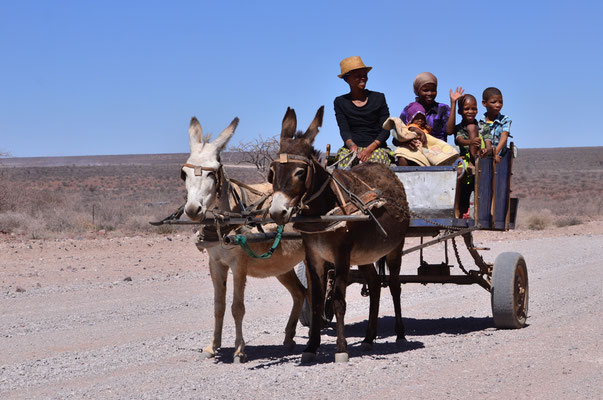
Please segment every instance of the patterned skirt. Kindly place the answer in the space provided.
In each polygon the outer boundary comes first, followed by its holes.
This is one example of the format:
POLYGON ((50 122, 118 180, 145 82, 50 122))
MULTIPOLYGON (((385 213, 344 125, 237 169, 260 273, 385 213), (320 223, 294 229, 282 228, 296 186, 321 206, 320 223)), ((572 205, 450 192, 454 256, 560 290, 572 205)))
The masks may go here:
MULTIPOLYGON (((380 163, 384 164, 388 166, 391 164, 394 153, 390 149, 386 148, 378 148, 372 152, 367 162, 371 162, 380 163)), ((356 165, 361 161, 353 156, 348 148, 343 147, 338 150, 337 155, 338 168, 346 168, 356 165)), ((358 153, 366 148, 365 147, 358 147, 358 153)))

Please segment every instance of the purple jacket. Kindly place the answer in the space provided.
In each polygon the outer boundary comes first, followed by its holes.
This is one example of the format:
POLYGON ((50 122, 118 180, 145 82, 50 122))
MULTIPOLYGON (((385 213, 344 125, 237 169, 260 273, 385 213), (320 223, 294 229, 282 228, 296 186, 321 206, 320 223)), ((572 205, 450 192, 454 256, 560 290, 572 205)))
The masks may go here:
MULTIPOLYGON (((432 129, 431 135, 444 141, 447 141, 446 129, 446 125, 450 112, 450 107, 445 104, 435 102, 433 106, 426 110, 426 119, 427 123, 432 129)), ((410 104, 405 107, 400 116, 400 117, 404 123, 408 123, 411 121, 407 121, 407 111, 410 104)))

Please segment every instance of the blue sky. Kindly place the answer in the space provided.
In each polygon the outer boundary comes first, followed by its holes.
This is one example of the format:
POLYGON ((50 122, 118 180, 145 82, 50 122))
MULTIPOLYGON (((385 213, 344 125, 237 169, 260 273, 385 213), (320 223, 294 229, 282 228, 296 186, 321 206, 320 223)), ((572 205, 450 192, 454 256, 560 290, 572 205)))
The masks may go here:
POLYGON ((0 1, 0 150, 17 157, 188 152, 187 128, 191 116, 197 116, 205 132, 217 134, 237 115, 241 121, 232 142, 276 135, 288 105, 296 109, 300 129, 306 129, 319 105, 326 105, 325 119, 316 146, 341 145, 332 105, 333 99, 349 89, 338 77, 340 59, 357 54, 372 67, 367 88, 385 93, 392 116, 413 100, 412 81, 417 73, 430 70, 439 78, 438 101, 449 103, 448 89, 461 85, 479 98, 484 87, 499 86, 504 97, 503 113, 511 116, 514 140, 519 148, 593 146, 603 146, 603 123, 589 120, 603 110, 603 5, 594 1, 425 2, 379 1, 258 2, 242 1, 0 1))

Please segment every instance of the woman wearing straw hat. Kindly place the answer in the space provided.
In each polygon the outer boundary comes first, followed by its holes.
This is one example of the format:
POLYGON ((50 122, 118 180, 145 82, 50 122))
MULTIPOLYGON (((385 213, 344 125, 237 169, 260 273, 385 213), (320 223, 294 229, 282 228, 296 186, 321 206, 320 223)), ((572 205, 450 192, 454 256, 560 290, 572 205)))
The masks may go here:
POLYGON ((340 96, 334 100, 335 113, 341 136, 345 144, 338 152, 337 156, 340 167, 346 167, 357 160, 364 162, 378 162, 390 165, 392 153, 386 145, 386 141, 389 136, 389 131, 383 129, 382 125, 389 116, 389 111, 384 94, 366 89, 366 83, 368 79, 368 73, 372 68, 365 65, 359 56, 345 58, 340 62, 341 72, 338 77, 344 80, 350 86, 350 92, 340 96))

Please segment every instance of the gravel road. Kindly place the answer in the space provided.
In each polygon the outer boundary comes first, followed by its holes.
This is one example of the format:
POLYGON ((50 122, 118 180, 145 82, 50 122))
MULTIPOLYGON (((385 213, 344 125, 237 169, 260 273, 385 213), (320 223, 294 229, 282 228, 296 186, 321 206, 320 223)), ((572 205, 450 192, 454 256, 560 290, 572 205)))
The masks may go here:
MULTIPOLYGON (((213 293, 206 256, 198 252, 188 235, 46 241, 33 241, 4 236, 0 238, 0 399, 36 398, 217 399, 293 398, 434 399, 496 398, 541 399, 602 398, 603 280, 603 234, 599 222, 546 232, 476 233, 476 242, 492 249, 484 254, 490 262, 502 251, 522 252, 527 262, 530 282, 530 317, 526 328, 519 330, 497 330, 492 323, 489 293, 477 286, 405 284, 402 294, 403 315, 409 341, 405 346, 395 345, 393 311, 388 291, 382 293, 378 338, 371 354, 359 351, 368 313, 368 299, 360 296, 359 284, 348 289, 347 334, 350 347, 350 363, 333 364, 335 333, 325 328, 317 363, 309 366, 298 365, 308 329, 299 325, 293 353, 280 347, 291 302, 288 292, 274 279, 250 279, 247 284, 244 329, 249 361, 241 365, 232 364, 234 325, 230 314, 225 319, 223 349, 216 359, 202 360, 199 351, 209 343, 213 326, 213 293)), ((415 253, 403 259, 403 273, 413 273, 419 262, 415 253)), ((425 258, 433 262, 443 261, 440 246, 426 250, 425 258)), ((461 257, 469 265, 470 255, 464 250, 461 257)))

